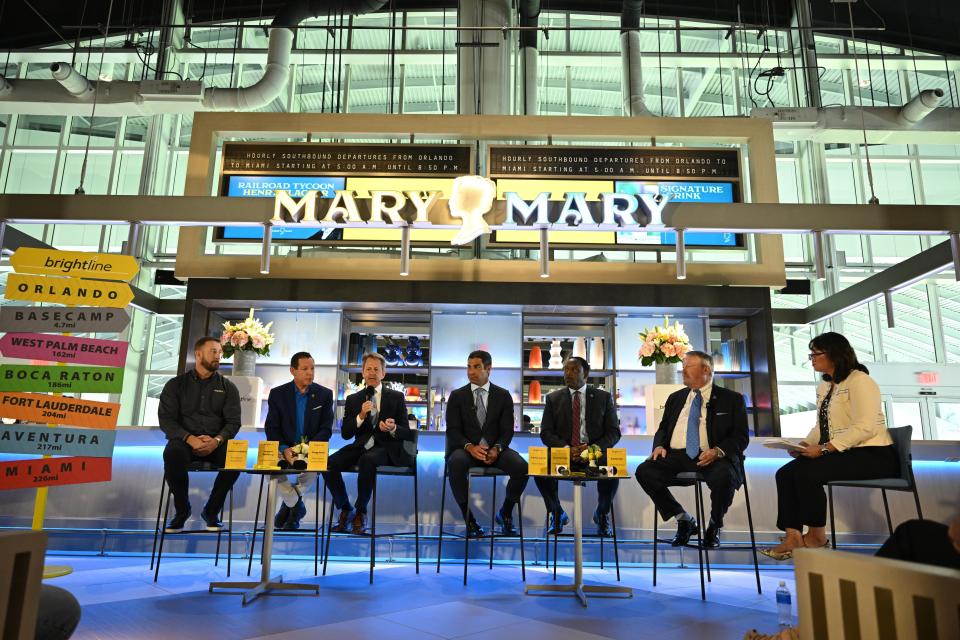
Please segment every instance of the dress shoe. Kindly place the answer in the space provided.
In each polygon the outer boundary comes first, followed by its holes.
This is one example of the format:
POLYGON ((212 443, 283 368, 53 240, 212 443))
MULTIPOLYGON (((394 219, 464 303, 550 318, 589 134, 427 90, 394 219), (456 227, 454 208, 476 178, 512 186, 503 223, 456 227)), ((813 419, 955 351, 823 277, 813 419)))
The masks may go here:
POLYGON ((695 519, 693 520, 679 520, 677 532, 671 543, 672 547, 678 547, 686 545, 689 543, 691 537, 699 532, 699 526, 695 519))
POLYGON ((550 515, 550 519, 547 534, 550 535, 557 535, 562 533, 564 526, 569 523, 569 519, 566 513, 560 510, 559 515, 554 513, 550 515))
POLYGON ((292 508, 289 509, 288 517, 283 526, 283 530, 291 531, 299 529, 300 523, 302 519, 306 514, 306 508, 302 500, 298 500, 297 504, 292 508))
POLYGON ((600 537, 611 537, 612 533, 610 528, 608 514, 595 511, 593 517, 593 521, 597 526, 597 532, 600 537))
POLYGON ((191 514, 191 510, 187 510, 182 512, 177 512, 169 522, 165 528, 163 533, 172 534, 181 533, 187 520, 188 520, 191 514))
POLYGON ((501 531, 501 535, 508 536, 517 536, 518 532, 514 526, 512 518, 512 509, 510 513, 505 513, 502 509, 497 511, 495 518, 496 523, 500 526, 501 531))
POLYGON ((210 514, 207 508, 205 506, 200 515, 206 526, 206 531, 216 532, 220 531, 224 526, 222 522, 217 514, 210 514))
POLYGON ((278 529, 283 528, 288 519, 290 512, 290 508, 284 503, 282 503, 275 517, 274 522, 274 527, 278 529))
POLYGON ((350 508, 340 510, 340 512, 337 523, 331 528, 331 532, 340 533, 345 533, 347 530, 349 525, 353 518, 354 514, 353 510, 350 508))
POLYGON ((720 539, 719 537, 721 528, 714 525, 713 522, 710 522, 704 534, 703 541, 703 547, 710 549, 717 549, 720 545, 720 539))
POLYGON ((354 516, 351 522, 351 533, 355 535, 361 535, 365 532, 366 526, 366 513, 356 510, 354 516))
POLYGON ((475 519, 472 514, 470 514, 466 525, 466 534, 468 538, 479 538, 484 536, 485 532, 475 519))

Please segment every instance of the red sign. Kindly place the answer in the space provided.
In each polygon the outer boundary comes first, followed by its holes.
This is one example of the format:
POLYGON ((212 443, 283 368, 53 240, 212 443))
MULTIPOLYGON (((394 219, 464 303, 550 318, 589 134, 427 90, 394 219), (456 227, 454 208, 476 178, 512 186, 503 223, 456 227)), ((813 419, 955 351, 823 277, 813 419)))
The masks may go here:
POLYGON ((939 373, 931 371, 922 371, 916 373, 916 380, 918 384, 926 386, 933 386, 939 384, 939 373))
POLYGON ((42 458, 0 463, 0 490, 31 488, 47 486, 111 481, 112 459, 91 457, 62 457, 60 458, 42 458))

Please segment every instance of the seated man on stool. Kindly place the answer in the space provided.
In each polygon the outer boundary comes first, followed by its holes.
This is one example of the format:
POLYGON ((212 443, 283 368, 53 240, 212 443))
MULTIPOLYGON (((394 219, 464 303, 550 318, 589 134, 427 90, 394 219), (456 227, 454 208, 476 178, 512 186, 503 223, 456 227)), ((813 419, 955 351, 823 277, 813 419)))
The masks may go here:
MULTIPOLYGON (((309 441, 330 441, 334 416, 333 395, 331 390, 314 382, 315 368, 313 357, 308 352, 298 352, 292 356, 290 370, 294 380, 271 389, 268 400, 268 411, 265 423, 265 433, 268 440, 279 441, 282 459, 292 466, 294 460, 293 446, 309 441)), ((316 479, 316 473, 302 473, 297 476, 295 485, 286 478, 279 480, 278 491, 283 502, 275 518, 275 527, 287 530, 297 530, 306 512, 302 497, 316 479)))
POLYGON ((483 536, 484 532, 469 510, 467 490, 469 467, 493 466, 509 474, 505 500, 496 515, 496 521, 500 526, 502 535, 517 536, 512 519, 513 508, 519 501, 527 482, 527 463, 517 452, 509 448, 514 432, 514 405, 512 397, 507 390, 489 382, 493 359, 488 352, 479 350, 469 353, 467 363, 467 375, 470 383, 451 392, 446 413, 446 453, 450 488, 467 524, 467 535, 471 537, 483 536))
POLYGON ((642 488, 651 498, 664 521, 677 517, 678 530, 671 544, 676 547, 686 545, 692 536, 699 532, 699 524, 672 496, 667 484, 680 472, 701 472, 710 491, 711 505, 710 523, 702 540, 707 548, 718 548, 723 519, 741 483, 742 456, 749 439, 745 399, 740 393, 713 385, 713 362, 711 356, 701 351, 689 351, 683 361, 683 383, 687 388, 674 392, 667 398, 662 419, 653 441, 653 450, 649 458, 637 468, 635 475, 642 488))
MULTIPOLYGON (((564 365, 563 375, 566 388, 549 393, 545 401, 540 434, 542 442, 549 447, 556 448, 570 447, 571 465, 580 460, 580 454, 590 445, 597 445, 604 451, 617 443, 621 436, 617 414, 611 393, 586 384, 586 379, 590 369, 589 364, 582 358, 574 356, 567 359, 564 365)), ((569 520, 563 510, 558 497, 558 481, 552 478, 536 477, 535 482, 543 497, 549 518, 548 534, 560 533, 569 520)), ((608 517, 618 485, 619 479, 597 480, 598 505, 593 517, 599 534, 605 537, 610 535, 608 517)))
POLYGON ((409 466, 415 464, 415 458, 403 449, 404 441, 413 440, 414 435, 408 423, 404 394, 384 387, 381 383, 385 376, 385 358, 377 353, 365 353, 362 359, 362 375, 366 388, 347 397, 341 431, 344 439, 354 441, 329 457, 326 481, 335 505, 341 511, 333 532, 346 532, 349 525, 351 533, 362 534, 365 530, 367 505, 371 496, 377 466, 409 466), (357 499, 352 509, 341 472, 358 464, 357 499))
MULTIPOLYGON (((165 533, 180 533, 191 514, 188 492, 189 486, 187 467, 201 460, 221 469, 225 463, 227 447, 223 444, 236 435, 241 426, 241 411, 239 391, 233 383, 218 372, 222 350, 219 339, 204 336, 195 343, 195 368, 171 379, 165 385, 159 399, 158 422, 168 441, 163 454, 166 480, 174 499, 175 514, 165 528, 165 533)), ((227 494, 241 473, 223 470, 218 473, 208 500, 201 513, 207 530, 216 531, 224 526, 219 517, 227 494)))

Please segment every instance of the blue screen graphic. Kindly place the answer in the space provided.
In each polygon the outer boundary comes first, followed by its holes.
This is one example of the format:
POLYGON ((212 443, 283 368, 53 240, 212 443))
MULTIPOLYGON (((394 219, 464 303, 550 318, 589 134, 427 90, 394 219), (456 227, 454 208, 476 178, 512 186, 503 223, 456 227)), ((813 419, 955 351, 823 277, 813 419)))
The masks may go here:
MULTIPOLYGON (((664 196, 675 202, 734 203, 733 183, 720 182, 632 181, 615 182, 616 192, 636 195, 644 193, 664 196)), ((676 233, 671 231, 667 232, 648 231, 632 232, 617 232, 617 244, 636 245, 676 245, 676 233)), ((687 246, 735 247, 739 244, 735 233, 686 232, 685 239, 687 246)))
MULTIPOLYGON (((335 191, 345 189, 345 177, 273 176, 256 176, 234 175, 228 177, 226 196, 234 197, 248 197, 273 198, 277 190, 286 190, 294 200, 301 198, 307 191, 315 190, 321 198, 332 198, 335 191)), ((340 229, 301 228, 288 226, 275 226, 271 236, 275 240, 327 240, 340 235, 340 229)), ((259 227, 228 227, 223 227, 223 240, 262 240, 263 230, 259 227)))

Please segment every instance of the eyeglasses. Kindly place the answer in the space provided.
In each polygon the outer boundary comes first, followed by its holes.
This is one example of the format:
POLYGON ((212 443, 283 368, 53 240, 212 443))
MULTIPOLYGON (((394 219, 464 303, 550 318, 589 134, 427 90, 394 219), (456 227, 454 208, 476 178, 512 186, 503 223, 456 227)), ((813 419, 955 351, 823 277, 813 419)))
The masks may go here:
POLYGON ((812 352, 808 354, 808 360, 813 360, 817 357, 822 355, 826 352, 812 352))

